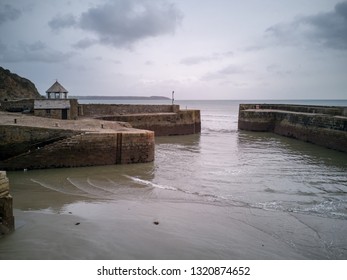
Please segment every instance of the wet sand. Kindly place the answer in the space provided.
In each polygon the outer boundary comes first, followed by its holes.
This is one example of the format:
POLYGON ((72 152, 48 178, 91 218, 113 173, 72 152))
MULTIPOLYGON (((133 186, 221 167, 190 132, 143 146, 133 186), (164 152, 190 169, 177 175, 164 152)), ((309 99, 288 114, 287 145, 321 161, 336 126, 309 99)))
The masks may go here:
POLYGON ((139 201, 119 200, 108 203, 78 202, 69 206, 63 212, 21 211, 15 210, 17 228, 15 232, 0 241, 0 259, 194 259, 338 259, 346 257, 347 240, 340 235, 347 231, 347 222, 337 221, 330 225, 329 219, 302 215, 236 207, 220 207, 211 204, 166 202, 153 200, 139 201))

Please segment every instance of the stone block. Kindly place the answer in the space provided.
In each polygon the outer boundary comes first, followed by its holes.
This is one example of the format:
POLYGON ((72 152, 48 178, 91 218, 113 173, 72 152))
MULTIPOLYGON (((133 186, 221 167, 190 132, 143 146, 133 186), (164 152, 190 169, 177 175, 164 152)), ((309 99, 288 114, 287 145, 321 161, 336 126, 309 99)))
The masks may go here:
POLYGON ((14 224, 13 207, 13 203, 12 198, 9 193, 9 184, 6 176, 6 172, 2 171, 0 171, 0 178, 3 182, 0 186, 0 235, 6 234, 14 230, 14 224))

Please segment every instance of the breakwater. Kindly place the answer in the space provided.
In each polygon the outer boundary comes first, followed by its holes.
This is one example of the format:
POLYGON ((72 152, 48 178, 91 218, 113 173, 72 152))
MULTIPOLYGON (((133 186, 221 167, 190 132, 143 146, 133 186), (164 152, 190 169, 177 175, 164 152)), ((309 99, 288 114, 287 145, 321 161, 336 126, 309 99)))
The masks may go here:
POLYGON ((9 192, 9 181, 6 175, 6 171, 0 171, 0 236, 8 233, 14 230, 13 202, 12 198, 9 192))
POLYGON ((109 121, 127 122, 134 128, 149 130, 155 132, 155 136, 160 136, 183 135, 201 133, 201 119, 199 110, 180 110, 180 105, 136 105, 114 104, 80 104, 79 110, 82 117, 83 116, 109 121))
POLYGON ((132 127, 140 129, 150 130, 155 132, 155 136, 183 135, 201 133, 201 123, 200 110, 181 110, 179 105, 147 105, 143 104, 139 105, 127 104, 79 104, 76 99, 39 100, 29 99, 23 99, 25 100, 7 101, 1 102, 0 106, 0 110, 10 112, 21 112, 32 113, 36 116, 48 118, 59 119, 75 120, 83 118, 88 118, 99 119, 109 121, 128 122, 132 127))
POLYGON ((315 106, 292 105, 282 104, 239 104, 239 111, 238 127, 240 130, 259 131, 266 131, 312 143, 340 151, 347 152, 347 107, 315 106))
MULTIPOLYGON (((154 136, 182 135, 199 133, 201 129, 200 110, 180 110, 180 105, 135 105, 113 104, 80 104, 75 100, 70 100, 70 107, 64 120, 58 118, 63 114, 58 110, 49 110, 49 116, 44 116, 47 111, 37 107, 33 112, 36 117, 31 114, 23 114, 0 111, 0 168, 7 170, 33 169, 66 167, 77 167, 99 165, 138 163, 154 161, 154 136)), ((28 103, 15 102, 16 107, 9 101, 6 111, 24 111, 28 103)), ((54 100, 56 104, 62 100, 54 100)))
POLYGON ((0 169, 7 170, 39 169, 43 168, 74 167, 119 164, 140 163, 149 162, 154 160, 154 132, 150 131, 135 129, 115 122, 103 122, 99 120, 90 119, 80 120, 58 120, 22 115, 11 113, 1 113, 0 131, 2 136, 0 140, 0 169))
POLYGON ((200 133, 201 129, 200 111, 196 110, 185 110, 183 111, 179 111, 176 113, 167 113, 145 114, 134 114, 124 115, 104 116, 99 118, 101 119, 111 121, 118 121, 130 123, 134 128, 149 130, 154 131, 156 136, 161 136, 184 135, 200 133))
POLYGON ((177 113, 180 109, 180 105, 152 105, 140 104, 136 105, 130 104, 79 104, 80 115, 90 117, 109 115, 138 114, 145 114, 150 113, 148 114, 159 113, 177 113))

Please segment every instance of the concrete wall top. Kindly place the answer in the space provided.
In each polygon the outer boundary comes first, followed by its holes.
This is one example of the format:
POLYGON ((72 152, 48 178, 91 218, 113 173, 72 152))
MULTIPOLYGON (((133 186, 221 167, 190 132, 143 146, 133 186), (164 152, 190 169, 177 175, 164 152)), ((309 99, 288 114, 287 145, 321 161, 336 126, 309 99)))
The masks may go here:
POLYGON ((110 115, 116 115, 135 114, 158 113, 163 113, 172 112, 177 113, 180 109, 179 105, 143 105, 121 104, 80 104, 81 111, 81 115, 93 117, 93 116, 110 115))
POLYGON ((305 105, 285 104, 240 104, 239 110, 256 109, 263 109, 280 110, 294 112, 324 114, 336 116, 347 116, 347 107, 339 106, 327 106, 309 105, 305 105))

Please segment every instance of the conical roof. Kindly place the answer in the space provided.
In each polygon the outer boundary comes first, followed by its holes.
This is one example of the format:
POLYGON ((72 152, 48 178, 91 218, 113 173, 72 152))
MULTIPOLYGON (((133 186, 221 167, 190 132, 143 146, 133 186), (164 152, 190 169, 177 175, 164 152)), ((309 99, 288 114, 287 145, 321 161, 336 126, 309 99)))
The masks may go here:
POLYGON ((57 81, 45 92, 48 93, 68 93, 68 91, 57 81))

